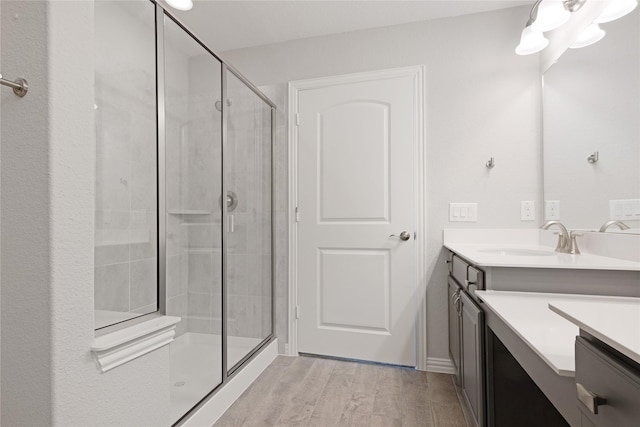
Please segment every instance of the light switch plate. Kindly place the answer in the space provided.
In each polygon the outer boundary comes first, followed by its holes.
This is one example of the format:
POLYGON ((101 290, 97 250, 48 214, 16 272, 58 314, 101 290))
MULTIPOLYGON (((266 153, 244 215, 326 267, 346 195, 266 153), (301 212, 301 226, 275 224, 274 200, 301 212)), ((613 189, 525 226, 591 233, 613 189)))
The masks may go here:
POLYGON ((534 221, 535 219, 535 202, 533 201, 521 201, 521 220, 524 221, 534 221))
POLYGON ((478 208, 477 203, 450 203, 449 216, 449 222, 477 222, 478 208))
POLYGON ((618 220, 622 221, 627 220, 636 220, 640 219, 640 199, 626 199, 622 200, 610 200, 610 220, 618 220))

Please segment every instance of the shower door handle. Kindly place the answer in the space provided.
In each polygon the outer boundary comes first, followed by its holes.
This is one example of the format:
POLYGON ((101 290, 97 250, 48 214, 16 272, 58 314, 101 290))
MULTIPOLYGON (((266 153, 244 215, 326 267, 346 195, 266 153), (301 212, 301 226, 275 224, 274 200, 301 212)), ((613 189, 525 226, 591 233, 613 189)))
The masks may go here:
POLYGON ((406 231, 402 231, 399 236, 394 235, 396 234, 392 234, 388 237, 397 237, 401 240, 404 241, 408 241, 410 238, 410 233, 406 231))

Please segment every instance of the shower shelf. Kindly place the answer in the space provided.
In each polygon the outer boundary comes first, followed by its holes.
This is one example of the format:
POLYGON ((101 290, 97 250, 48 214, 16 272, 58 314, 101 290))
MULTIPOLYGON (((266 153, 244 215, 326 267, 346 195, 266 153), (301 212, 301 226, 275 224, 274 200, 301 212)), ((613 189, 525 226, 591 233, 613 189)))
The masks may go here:
POLYGON ((212 211, 202 210, 173 210, 168 212, 168 214, 173 215, 208 215, 213 213, 212 211))

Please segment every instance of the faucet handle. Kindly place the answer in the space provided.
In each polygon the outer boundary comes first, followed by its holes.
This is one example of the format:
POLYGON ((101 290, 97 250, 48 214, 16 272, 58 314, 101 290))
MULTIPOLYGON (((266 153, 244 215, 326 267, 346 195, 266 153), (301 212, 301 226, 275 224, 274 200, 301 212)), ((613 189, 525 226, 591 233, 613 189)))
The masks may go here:
POLYGON ((574 231, 570 231, 570 248, 569 253, 572 254, 579 254, 581 253, 578 247, 577 241, 577 237, 583 236, 583 233, 578 232, 574 231))

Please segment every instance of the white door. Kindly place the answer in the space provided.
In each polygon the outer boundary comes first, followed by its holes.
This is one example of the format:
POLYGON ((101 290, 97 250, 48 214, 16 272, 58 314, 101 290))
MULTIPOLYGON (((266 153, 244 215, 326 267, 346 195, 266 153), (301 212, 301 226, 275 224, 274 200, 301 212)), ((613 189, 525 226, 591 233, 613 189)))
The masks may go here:
POLYGON ((360 82, 351 75, 348 83, 330 85, 301 91, 298 97, 298 202, 299 212, 298 235, 298 301, 299 307, 298 352, 416 366, 415 322, 416 318, 416 245, 414 236, 416 211, 415 149, 418 132, 418 74, 397 77, 374 78, 363 76, 360 82), (397 238, 403 231, 408 240, 397 238))

